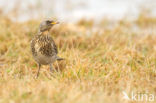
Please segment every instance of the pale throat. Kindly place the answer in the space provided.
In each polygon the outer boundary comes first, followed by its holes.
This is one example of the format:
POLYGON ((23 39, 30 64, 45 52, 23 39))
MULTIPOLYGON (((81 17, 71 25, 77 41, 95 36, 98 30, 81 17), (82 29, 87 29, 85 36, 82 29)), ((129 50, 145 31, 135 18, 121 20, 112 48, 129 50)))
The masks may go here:
POLYGON ((42 34, 44 35, 48 35, 49 34, 49 30, 45 30, 47 31, 43 31, 42 34))

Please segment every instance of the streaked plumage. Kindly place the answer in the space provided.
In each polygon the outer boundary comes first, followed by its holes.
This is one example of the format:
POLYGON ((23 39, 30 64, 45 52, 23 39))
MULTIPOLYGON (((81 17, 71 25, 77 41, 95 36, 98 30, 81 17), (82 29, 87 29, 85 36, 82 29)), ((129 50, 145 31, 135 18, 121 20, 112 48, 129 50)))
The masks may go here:
POLYGON ((57 56, 58 51, 54 41, 51 36, 50 37, 49 31, 53 25, 57 24, 56 22, 49 20, 45 20, 47 21, 44 21, 40 24, 39 31, 32 40, 31 43, 31 49, 33 56, 35 60, 38 64, 39 66, 38 70, 37 77, 39 76, 40 66, 43 65, 50 65, 50 69, 52 72, 52 66, 51 64, 57 60, 61 60, 63 59, 57 56))

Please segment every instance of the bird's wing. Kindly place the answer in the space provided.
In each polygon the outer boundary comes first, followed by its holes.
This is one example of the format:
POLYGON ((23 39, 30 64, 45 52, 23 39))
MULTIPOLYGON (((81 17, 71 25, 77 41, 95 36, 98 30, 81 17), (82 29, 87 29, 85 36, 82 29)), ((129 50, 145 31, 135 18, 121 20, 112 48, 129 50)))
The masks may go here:
POLYGON ((51 37, 51 41, 50 41, 52 46, 53 52, 57 54, 58 52, 57 46, 56 45, 53 39, 51 37))

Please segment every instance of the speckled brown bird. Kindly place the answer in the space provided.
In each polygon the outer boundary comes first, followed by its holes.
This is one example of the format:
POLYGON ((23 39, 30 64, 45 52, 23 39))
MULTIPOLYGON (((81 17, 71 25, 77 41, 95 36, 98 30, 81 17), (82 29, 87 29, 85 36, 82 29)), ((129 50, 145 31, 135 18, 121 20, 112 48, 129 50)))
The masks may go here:
POLYGON ((50 71, 52 71, 53 70, 52 63, 56 61, 57 60, 62 60, 64 59, 57 56, 58 51, 54 41, 50 35, 49 30, 56 24, 57 24, 59 23, 52 20, 46 20, 42 22, 41 23, 39 27, 39 31, 32 40, 31 43, 31 48, 32 54, 35 60, 38 64, 38 68, 37 77, 39 76, 39 72, 40 72, 41 65, 49 65, 50 67, 50 71))

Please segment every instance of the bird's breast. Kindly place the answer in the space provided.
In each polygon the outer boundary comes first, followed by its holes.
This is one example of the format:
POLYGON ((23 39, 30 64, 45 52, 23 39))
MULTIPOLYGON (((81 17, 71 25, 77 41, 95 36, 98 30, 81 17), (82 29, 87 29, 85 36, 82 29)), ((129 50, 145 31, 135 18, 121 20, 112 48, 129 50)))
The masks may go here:
POLYGON ((34 58, 38 63, 45 65, 49 64, 53 62, 57 59, 56 54, 57 54, 55 50, 55 47, 53 46, 54 44, 54 42, 53 42, 51 37, 46 35, 38 35, 40 36, 36 36, 38 37, 34 39, 32 43, 32 50, 34 58))

